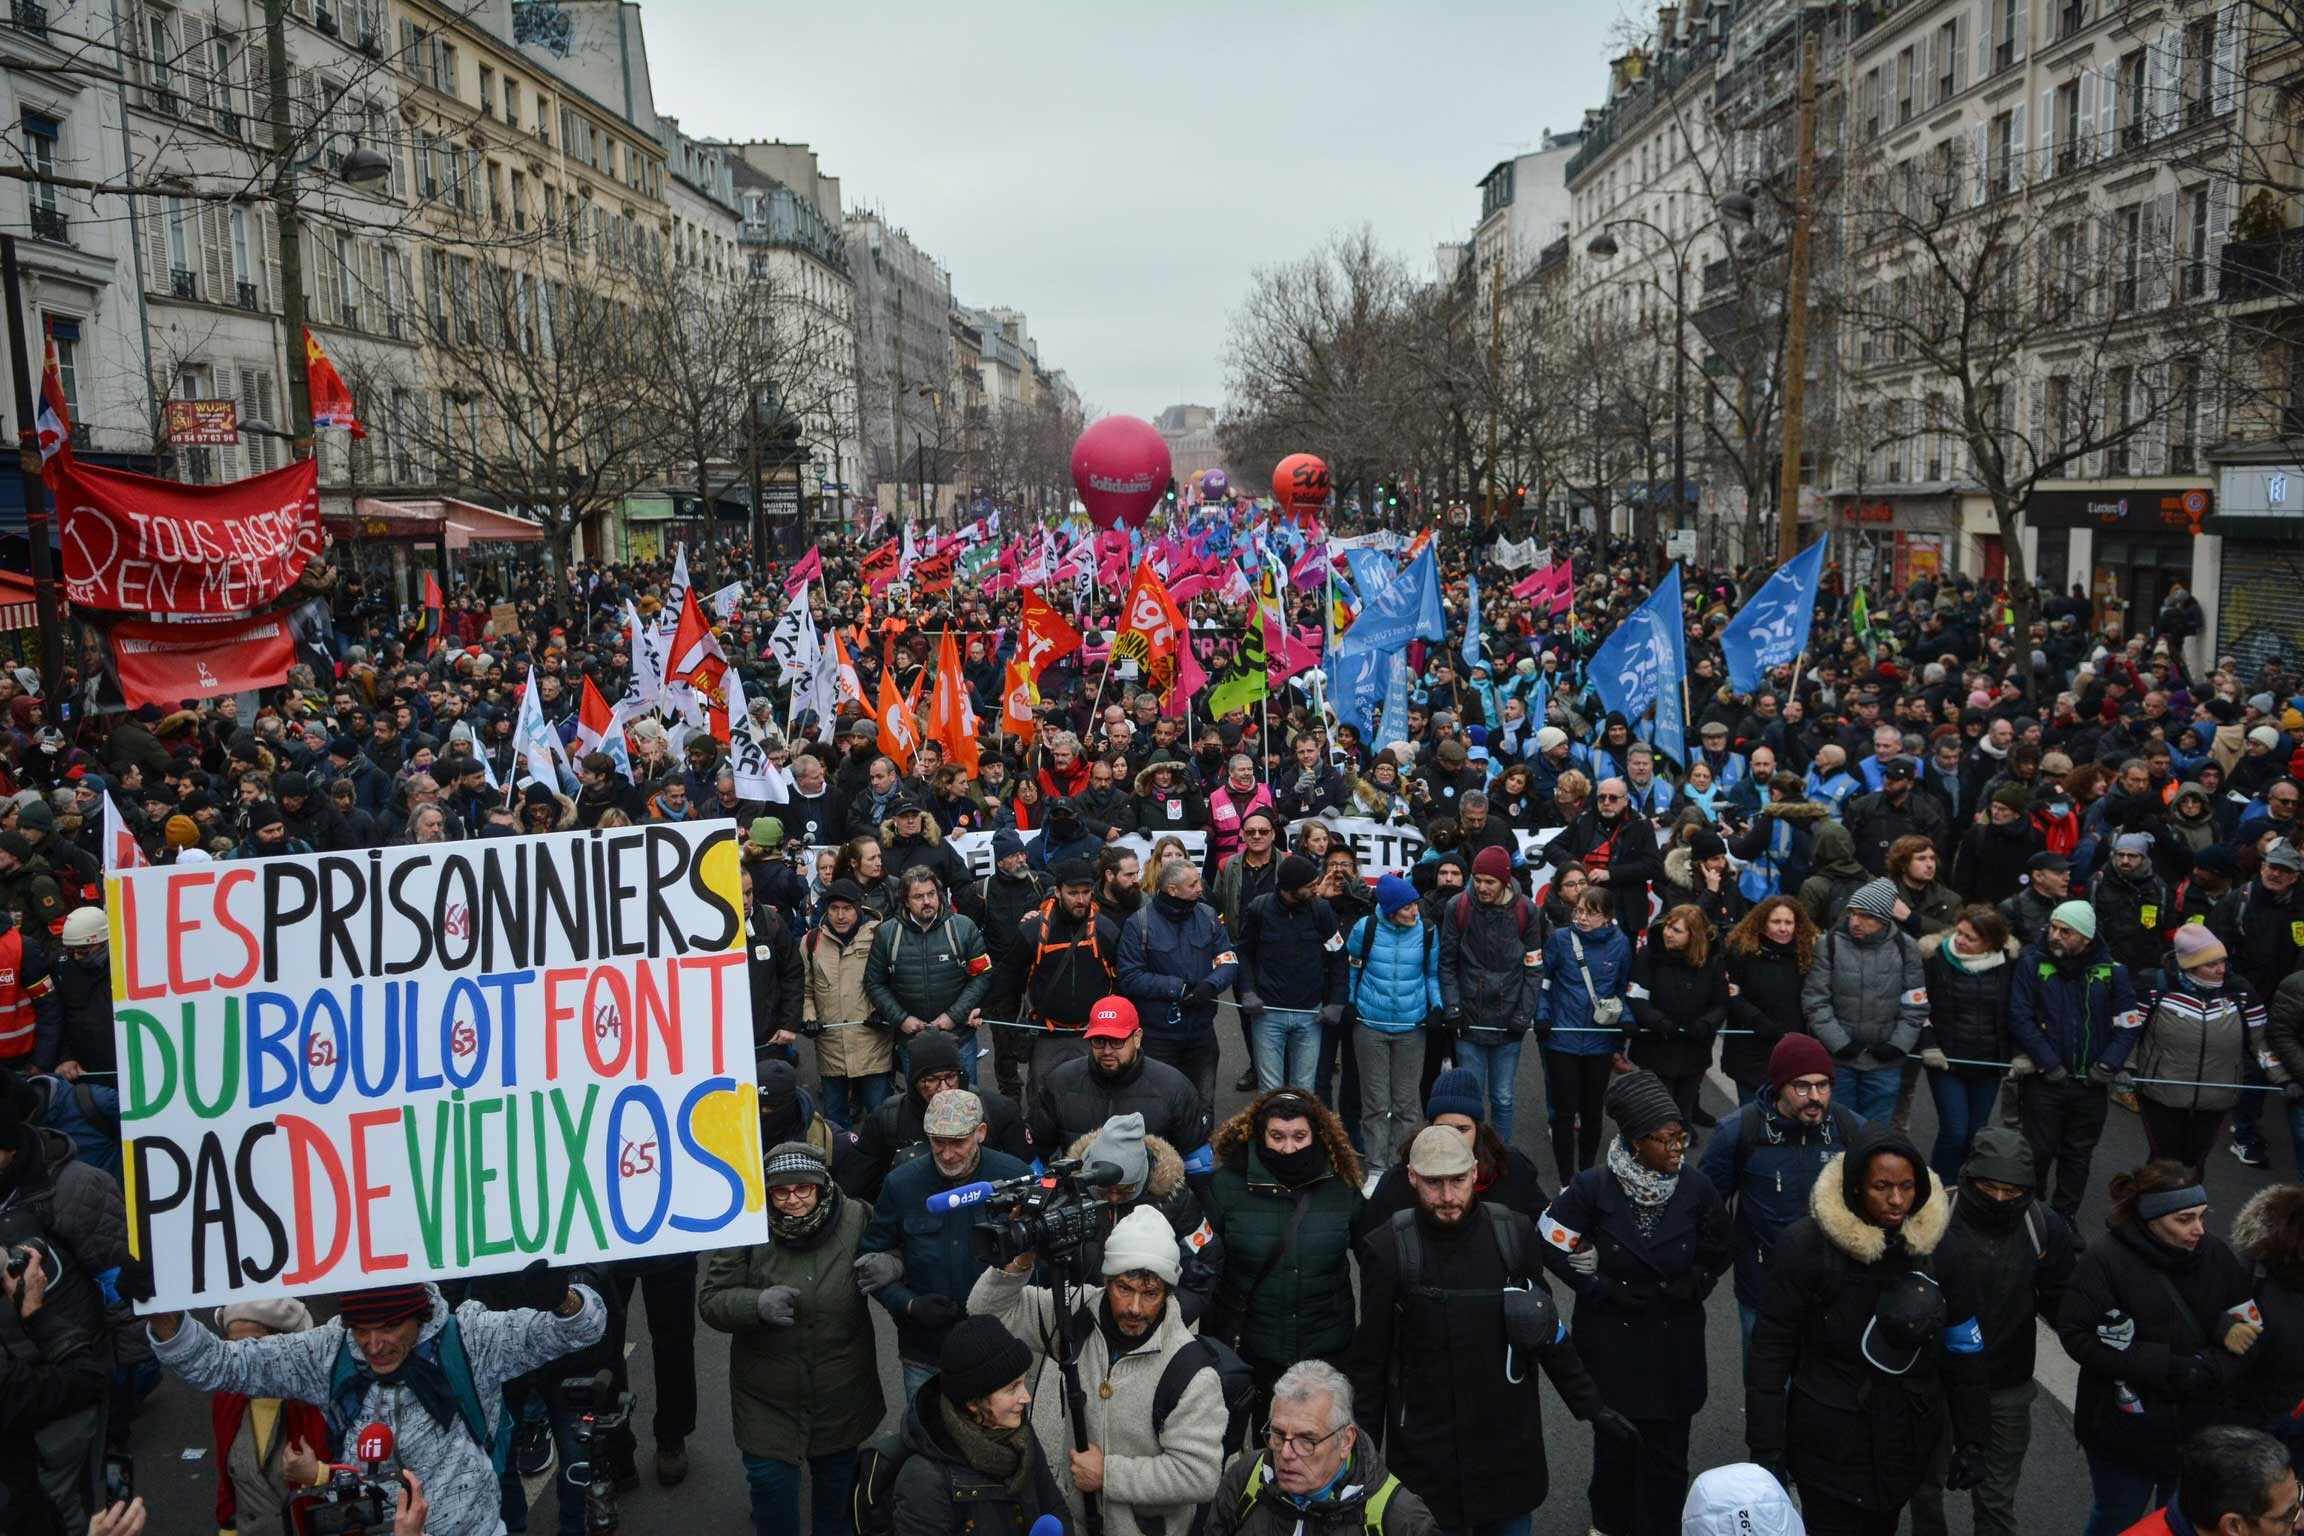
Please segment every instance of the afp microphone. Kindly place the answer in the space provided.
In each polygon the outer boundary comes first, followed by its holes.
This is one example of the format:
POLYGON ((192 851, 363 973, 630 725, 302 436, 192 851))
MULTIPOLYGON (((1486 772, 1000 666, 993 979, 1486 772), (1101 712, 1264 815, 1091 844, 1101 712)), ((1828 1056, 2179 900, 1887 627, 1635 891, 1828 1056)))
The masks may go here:
POLYGON ((1062 1536, 1063 1523, 1056 1515, 1045 1514, 1037 1518, 1030 1529, 1029 1536, 1062 1536))
POLYGON ((932 1213, 943 1214, 983 1202, 995 1192, 996 1185, 988 1181, 975 1181, 950 1190, 933 1193, 926 1198, 926 1209, 932 1213))

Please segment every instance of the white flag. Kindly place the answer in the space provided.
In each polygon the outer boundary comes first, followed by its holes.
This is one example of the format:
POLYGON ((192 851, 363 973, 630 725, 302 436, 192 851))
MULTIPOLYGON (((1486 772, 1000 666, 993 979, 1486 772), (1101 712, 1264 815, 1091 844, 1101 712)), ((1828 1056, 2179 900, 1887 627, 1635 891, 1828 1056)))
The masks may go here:
POLYGON ((663 691, 666 638, 659 628, 642 620, 629 599, 625 606, 625 621, 631 668, 631 677, 619 708, 629 716, 640 714, 643 708, 659 699, 663 691))
POLYGON ((561 786, 560 769, 567 763, 563 743, 544 717, 534 667, 531 663, 515 730, 515 747, 524 759, 528 774, 557 792, 561 786))
POLYGON ((743 597, 743 583, 733 582, 711 594, 707 600, 707 604, 718 619, 725 621, 734 617, 743 597))
POLYGON ((815 668, 818 655, 823 648, 814 624, 812 613, 806 603, 795 601, 779 618, 769 637, 768 648, 779 664, 782 680, 797 690, 801 685, 801 680, 815 668))
POLYGON ((787 800, 782 770, 769 761, 757 727, 745 703, 739 671, 731 667, 725 678, 730 729, 729 756, 738 798, 782 804, 787 800))
POLYGON ((105 871, 143 867, 150 863, 126 825, 114 796, 108 790, 104 795, 104 818, 103 831, 105 871))
POLYGON ((908 581, 918 558, 913 526, 909 519, 903 527, 898 580, 908 581))
POLYGON ((685 547, 683 543, 677 547, 674 572, 660 612, 660 625, 668 633, 676 628, 686 595, 692 584, 685 553, 685 547))

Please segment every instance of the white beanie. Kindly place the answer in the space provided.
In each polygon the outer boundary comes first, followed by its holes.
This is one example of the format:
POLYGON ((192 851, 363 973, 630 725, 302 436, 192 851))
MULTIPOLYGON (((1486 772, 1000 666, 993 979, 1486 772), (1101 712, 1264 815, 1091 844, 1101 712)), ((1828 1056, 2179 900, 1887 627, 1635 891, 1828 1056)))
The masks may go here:
POLYGON ((1566 732, 1557 727, 1546 726, 1538 730, 1536 737, 1536 745, 1539 752, 1548 752, 1567 743, 1569 739, 1566 732))
POLYGON ((1805 1521, 1776 1477, 1753 1463, 1737 1463, 1709 1469, 1695 1480, 1684 1503, 1681 1528, 1684 1536, 1805 1536, 1805 1521))
POLYGON ((1169 1221, 1154 1208, 1140 1205, 1134 1208, 1116 1224, 1103 1245, 1102 1275, 1108 1277, 1141 1270, 1154 1274, 1169 1286, 1177 1285, 1180 1274, 1180 1250, 1169 1221))
POLYGON ((2248 732, 2249 740, 2262 745, 2269 749, 2276 750, 2280 744, 2281 736, 2277 729, 2268 725, 2261 725, 2248 732))

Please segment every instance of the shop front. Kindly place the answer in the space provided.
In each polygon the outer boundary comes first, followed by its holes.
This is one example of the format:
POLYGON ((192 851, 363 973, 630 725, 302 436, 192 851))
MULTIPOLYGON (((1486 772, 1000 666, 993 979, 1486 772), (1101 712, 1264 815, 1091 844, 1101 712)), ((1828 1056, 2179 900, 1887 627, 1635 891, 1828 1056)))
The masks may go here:
POLYGON ((1956 574, 1961 522, 1957 497, 1945 494, 1875 499, 1842 500, 1833 517, 1834 556, 1853 585, 1901 593, 1917 582, 1938 583, 1956 574))
POLYGON ((2198 535, 2214 506, 2214 493, 2206 487, 2136 486, 2034 491, 2025 518, 2036 539, 2036 582, 2062 593, 2079 583, 2094 603, 2099 624, 2118 620, 2126 631, 2150 624, 2171 587, 2197 588, 2198 535))
POLYGON ((2203 544, 2213 546, 2219 558, 2218 578, 2200 593, 2205 604, 2214 593, 2210 622, 2218 657, 2231 655, 2250 673, 2275 657, 2292 664, 2304 653, 2304 464, 2227 466, 2221 471, 2217 511, 2205 521, 2203 544))

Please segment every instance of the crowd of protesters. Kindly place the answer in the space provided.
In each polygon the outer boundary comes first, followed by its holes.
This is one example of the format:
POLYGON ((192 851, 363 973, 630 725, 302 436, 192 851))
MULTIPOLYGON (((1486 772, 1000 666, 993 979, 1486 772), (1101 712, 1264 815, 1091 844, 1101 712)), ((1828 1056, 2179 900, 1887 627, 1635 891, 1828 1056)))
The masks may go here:
MULTIPOLYGON (((713 733, 654 711, 618 720, 627 757, 577 747, 584 688, 623 699, 634 662, 625 612, 657 626, 683 606, 669 561, 534 565, 455 581, 436 620, 332 569, 333 653, 258 696, 54 719, 30 672, 1 678, 0 1245, 28 1261, 0 1278, 0 1529, 114 1532, 139 1513, 100 1510, 103 1468, 162 1369, 215 1396, 216 1526, 248 1535, 296 1529, 291 1506, 370 1419, 397 1426, 401 1527, 457 1536, 530 1528, 525 1484, 553 1471, 563 1536, 586 1529, 563 1375, 624 1370, 627 1313, 645 1307, 655 1389, 609 1476, 679 1485, 698 1454, 697 1348, 726 1348, 733 1431, 760 1533, 831 1529, 1022 1536, 1043 1513, 1115 1531, 1528 1532, 1568 1413, 1592 1433, 1588 1525, 1611 1536, 1729 1528, 1761 1505, 1823 1534, 1942 1530, 1947 1491, 1970 1500, 1978 1532, 2014 1532, 2041 1318, 2081 1369, 2075 1421, 2095 1495, 2084 1531, 2268 1528, 2304 1422, 2304 1187, 2268 1183, 2220 1236, 2205 1221, 2210 1158, 2267 1168, 2263 1111, 2278 1108, 2304 1165, 2303 681, 2275 658, 2215 657, 2183 590, 2136 624, 2051 593, 2022 631, 1997 588, 1947 578, 1871 594, 1865 633, 1834 566, 1807 651, 1745 693, 1728 684, 1719 631, 1764 571, 1687 582, 1687 740, 1601 710, 1587 670, 1602 639, 1653 590, 1639 550, 1564 536, 1551 552, 1585 574, 1564 611, 1517 599, 1484 534, 1438 533, 1449 633, 1409 646, 1410 699, 1375 735, 1328 713, 1316 671, 1218 719, 1206 704, 1240 664, 1243 607, 1195 599, 1208 688, 1164 697, 1110 651, 1121 593, 1102 589, 1072 615, 1090 641, 1040 674, 1030 738, 998 733, 1019 597, 865 584, 859 562, 889 531, 827 543, 801 598, 856 669, 835 712, 799 711, 769 644, 790 567, 723 544, 685 552, 694 589, 744 588, 720 629, 776 776, 750 793, 713 733), (672 821, 728 821, 741 847, 770 1242, 759 1247, 131 1319, 151 1272, 125 1245, 103 862, 108 811, 159 865, 672 821), (1071 1255, 987 1255, 972 1210, 932 1212, 935 1194, 1075 1157, 1105 1169, 1096 1237, 1071 1255), (949 634, 983 734, 973 768, 931 741, 892 757, 865 702, 917 689, 949 634), (1692 1468, 1689 1431, 1717 1374, 1741 1383, 1750 1467, 1692 1468), (538 782, 513 731, 530 673, 571 767, 538 782), (1397 868, 1366 865, 1342 822, 1413 828, 1422 850, 1397 868), (2092 1155, 2113 1113, 2139 1115, 2150 1160, 2102 1171, 2092 1155), (1725 1277, 1742 1324, 1742 1357, 1708 1366, 1707 1306, 1725 1277), (1078 1406, 1041 1389, 1043 1364, 1068 1357, 1089 1383, 1078 1406), (2110 1201, 2108 1229, 2084 1239, 2073 1220, 2092 1191, 2110 1201), (1910 1128, 1923 1084, 1935 1109, 1928 1146, 1910 1128), (1543 1100, 1516 1095, 1531 1038, 1543 1100), (1034 1423, 1066 1419, 1051 1458, 1034 1423)), ((1282 599, 1307 629, 1328 629, 1335 594, 1324 577, 1282 599)))

